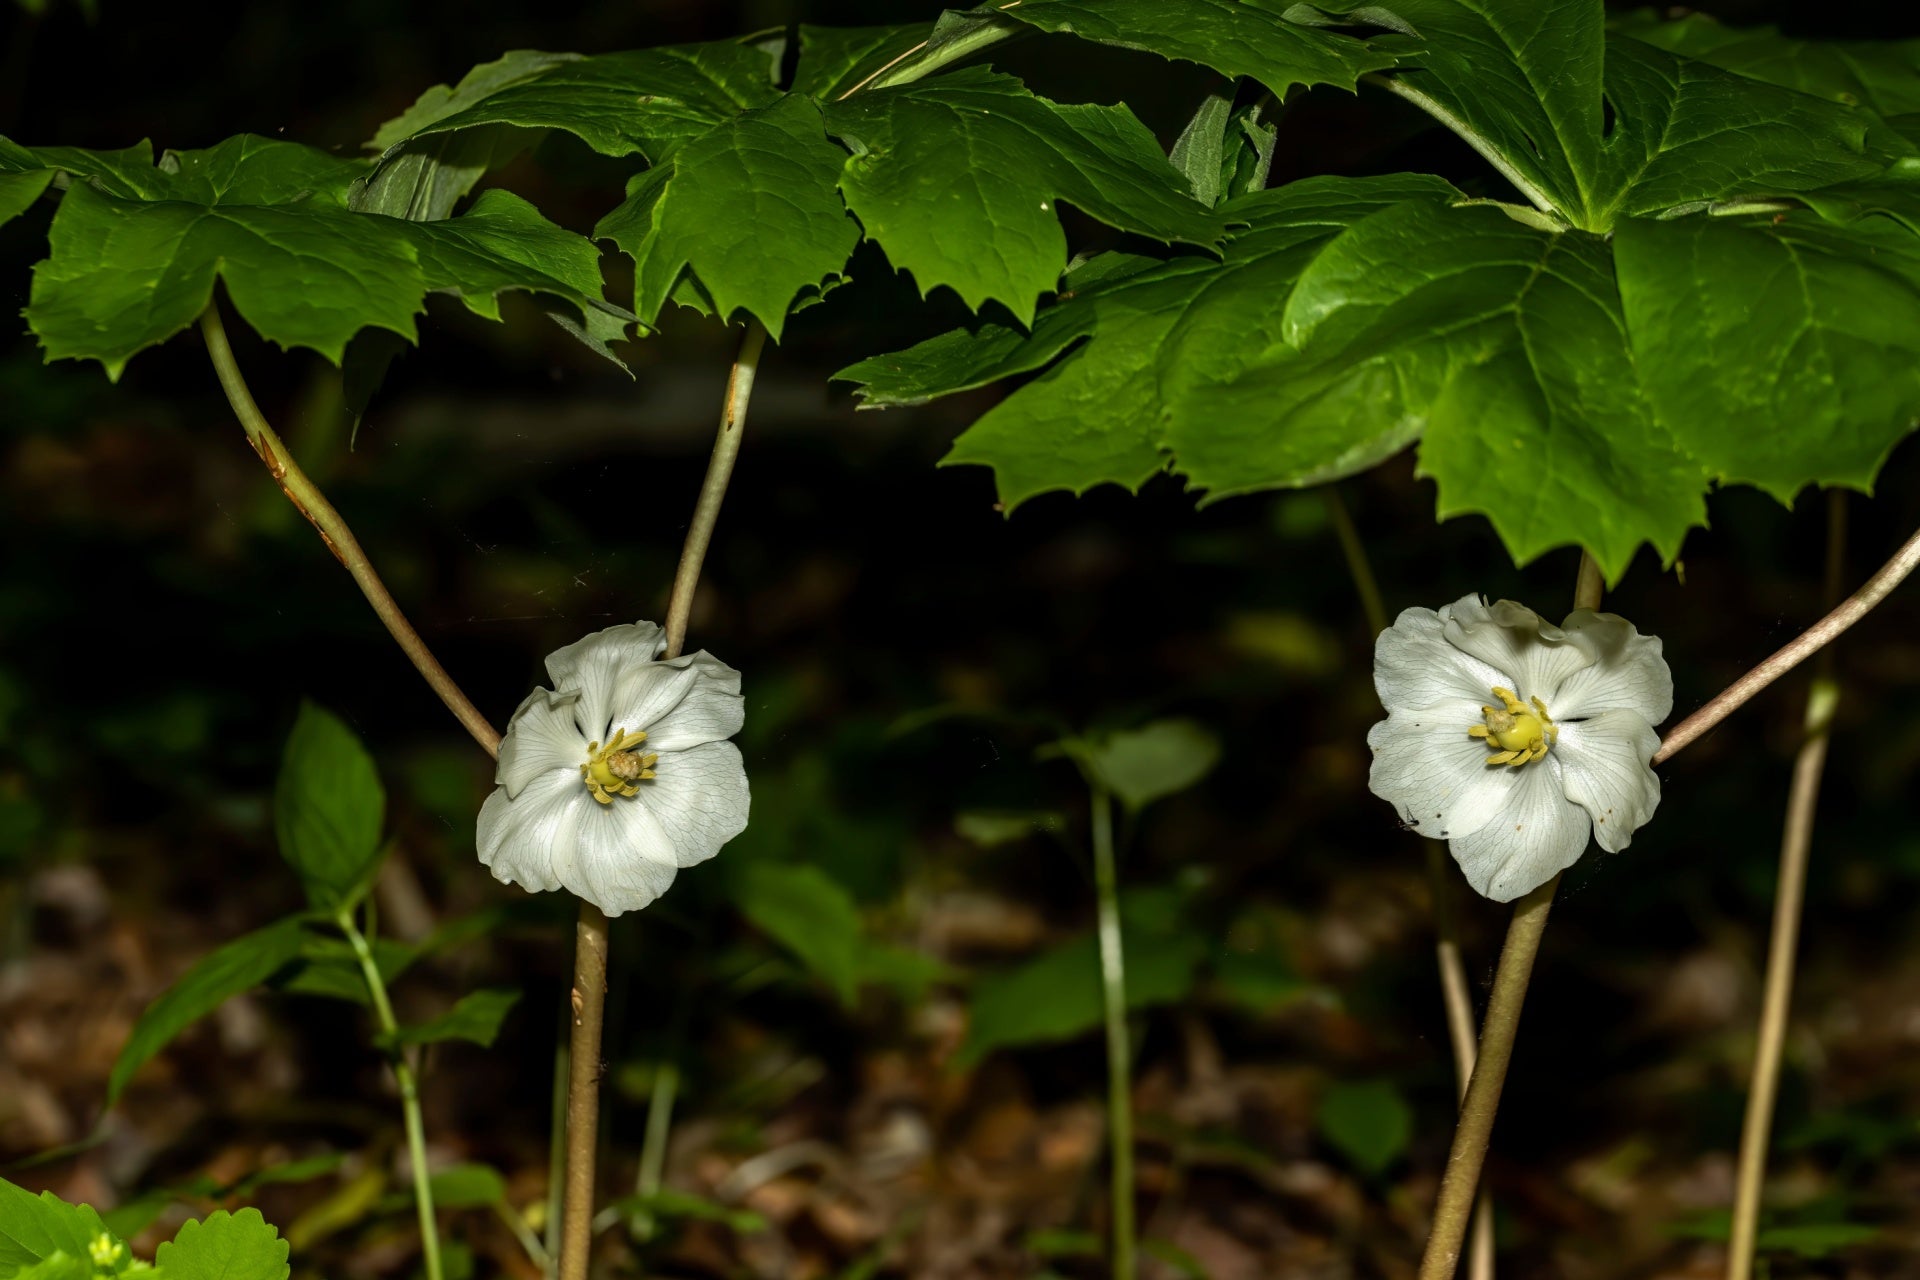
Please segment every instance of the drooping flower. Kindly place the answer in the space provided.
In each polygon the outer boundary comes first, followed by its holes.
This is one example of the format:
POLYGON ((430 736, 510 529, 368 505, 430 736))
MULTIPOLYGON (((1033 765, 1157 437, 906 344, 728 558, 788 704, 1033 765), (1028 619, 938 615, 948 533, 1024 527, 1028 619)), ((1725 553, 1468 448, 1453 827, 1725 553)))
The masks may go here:
POLYGON ((727 740, 743 726, 740 673, 705 652, 659 661, 665 640, 659 627, 643 622, 603 629, 551 654, 546 664, 554 689, 537 689, 516 709, 499 749, 495 789, 479 811, 478 854, 497 879, 537 892, 565 888, 612 916, 644 907, 667 889, 678 870, 709 858, 747 826, 750 792, 739 749, 727 740))
POLYGON ((1527 893, 1578 861, 1592 836, 1608 852, 1620 852, 1651 817, 1660 799, 1660 781, 1649 766, 1660 740, 1653 727, 1672 711, 1672 682, 1659 639, 1642 635, 1623 617, 1581 609, 1556 628, 1522 605, 1504 600, 1490 606, 1473 594, 1439 610, 1409 608, 1376 641, 1375 684, 1389 717, 1370 729, 1370 790, 1394 805, 1406 827, 1448 843, 1474 890, 1502 903, 1527 893))

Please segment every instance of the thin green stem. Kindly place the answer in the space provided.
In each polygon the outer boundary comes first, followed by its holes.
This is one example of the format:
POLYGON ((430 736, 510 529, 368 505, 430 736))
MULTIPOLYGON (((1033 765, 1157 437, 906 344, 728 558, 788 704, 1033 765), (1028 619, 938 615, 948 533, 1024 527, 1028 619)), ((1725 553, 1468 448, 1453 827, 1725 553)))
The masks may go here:
MULTIPOLYGON (((669 1057, 662 1060, 657 1066, 652 1086, 636 1184, 636 1194, 648 1203, 662 1188, 672 1117, 679 1081, 678 1065, 669 1057)), ((656 1228, 656 1219, 651 1207, 642 1207, 632 1217, 628 1228, 635 1238, 643 1241, 651 1238, 656 1228)))
MULTIPOLYGON (((1832 673, 1832 649, 1822 650, 1820 668, 1809 691, 1801 743, 1795 761, 1787 803, 1761 1013, 1737 1167, 1736 1191, 1729 1239, 1728 1280, 1749 1280, 1753 1273, 1762 1194, 1795 973, 1797 949, 1814 822, 1839 687, 1832 673)), ((1829 493, 1829 530, 1826 587, 1829 606, 1838 599, 1844 562, 1845 498, 1840 490, 1829 493)))
POLYGON ((1115 1280, 1131 1280, 1136 1275, 1133 1146, 1131 1099, 1131 1050, 1128 1027, 1124 961, 1113 833, 1111 793, 1097 783, 1091 786, 1091 826, 1098 911, 1098 930, 1108 1067, 1108 1122, 1110 1146, 1111 1273, 1115 1280))
MULTIPOLYGON (((582 900, 577 924, 566 1120, 566 1155, 559 1270, 560 1280, 584 1280, 588 1269, 594 1215, 601 1051, 604 1024, 607 960, 607 918, 596 905, 582 900)), ((767 334, 763 324, 749 321, 730 375, 715 444, 684 544, 667 610, 665 658, 675 658, 682 650, 700 573, 739 449, 751 395, 767 334)))
MULTIPOLYGON (((432 1196, 421 1107, 417 1079, 402 1047, 394 1043, 388 1051, 389 1061, 399 1088, 412 1172, 427 1280, 443 1280, 437 1224, 432 1196)), ((334 922, 344 934, 358 961, 382 1033, 390 1039, 399 1032, 387 990, 368 941, 355 922, 352 908, 344 907, 335 913, 334 922)))
MULTIPOLYGON (((1418 1274, 1420 1280, 1450 1280, 1455 1274, 1469 1226, 1530 979, 1560 876, 1556 875, 1517 902, 1495 975, 1479 1046, 1437 1199, 1432 1227, 1418 1274)), ((1574 609, 1597 609, 1601 602, 1603 578, 1596 562, 1583 551, 1577 575, 1574 609)))
MULTIPOLYGON (((1426 844, 1428 877, 1434 917, 1436 958, 1450 1043, 1456 1066, 1458 1096, 1463 1099, 1473 1071, 1476 1052, 1473 1007, 1460 948, 1453 904, 1453 866, 1443 843, 1429 840, 1426 844)), ((1341 548, 1371 633, 1377 638, 1389 625, 1381 590, 1357 528, 1335 485, 1322 486, 1330 520, 1341 548)), ((1493 1214, 1489 1191, 1481 1189, 1471 1236, 1469 1270, 1470 1280, 1492 1280, 1494 1264, 1493 1214)))
POLYGON ((215 300, 201 315, 201 328, 207 349, 226 396, 252 447, 289 501, 314 527, 328 549, 347 570, 397 644, 452 713, 489 755, 497 755, 500 735, 445 670, 399 608, 339 512, 304 473, 257 406, 233 356, 215 300))
POLYGON ((564 1192, 566 1173, 566 1127, 568 1092, 570 1076, 570 1040, 571 1008, 569 1003, 556 1023, 555 1047, 550 1102, 549 1177, 543 1227, 543 1246, 548 1258, 542 1273, 552 1277, 556 1272, 564 1210, 564 1192))
POLYGON ((494 1213, 515 1237, 531 1260, 546 1274, 552 1265, 553 1259, 539 1236, 535 1234, 525 1217, 511 1204, 503 1200, 492 1205, 494 1213))

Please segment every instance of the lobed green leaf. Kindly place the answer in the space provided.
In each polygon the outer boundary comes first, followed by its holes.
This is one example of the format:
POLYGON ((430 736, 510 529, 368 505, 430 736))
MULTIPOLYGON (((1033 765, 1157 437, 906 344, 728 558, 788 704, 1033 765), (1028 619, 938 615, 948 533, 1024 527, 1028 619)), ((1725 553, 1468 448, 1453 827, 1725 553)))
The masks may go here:
POLYGON ((1361 75, 1394 67, 1405 44, 1396 52, 1300 19, 1312 11, 1290 0, 1025 0, 1002 10, 1007 17, 1048 32, 1067 33, 1090 41, 1145 51, 1166 58, 1203 64, 1230 77, 1250 77, 1261 82, 1277 97, 1284 97, 1291 86, 1328 84, 1351 90, 1361 75))
POLYGON ((159 1245, 154 1262, 167 1280, 284 1280, 289 1274, 289 1245, 256 1209, 246 1208, 234 1214, 220 1209, 201 1221, 190 1221, 182 1226, 173 1241, 159 1245))
POLYGON ((635 309, 643 323, 651 324, 689 271, 723 321, 742 309, 762 322, 777 341, 793 303, 805 293, 822 291, 838 278, 861 234, 834 187, 847 153, 826 136, 818 104, 794 94, 727 119, 677 148, 667 159, 633 179, 626 201, 600 221, 594 235, 612 240, 635 261, 635 309))
POLYGON ((895 88, 874 89, 827 106, 827 128, 854 150, 839 184, 847 205, 897 268, 912 272, 923 294, 942 284, 953 288, 971 309, 999 300, 1024 324, 1031 322, 1040 295, 1055 290, 1068 257, 1056 203, 1062 201, 1115 228, 1171 243, 1217 246, 1225 230, 1221 219, 1194 200, 1187 182, 1168 161, 1151 134, 1125 107, 1056 104, 1031 93, 1014 78, 982 69, 967 69, 895 88))

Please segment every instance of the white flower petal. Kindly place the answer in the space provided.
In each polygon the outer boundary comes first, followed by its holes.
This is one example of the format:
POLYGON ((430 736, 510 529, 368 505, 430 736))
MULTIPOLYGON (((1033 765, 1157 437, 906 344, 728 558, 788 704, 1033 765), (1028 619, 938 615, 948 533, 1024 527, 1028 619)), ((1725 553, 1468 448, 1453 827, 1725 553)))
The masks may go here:
POLYGON ((574 864, 565 884, 572 892, 598 906, 609 917, 645 907, 668 889, 677 874, 673 844, 638 797, 621 797, 589 814, 581 824, 574 864))
POLYGON ((1567 799, 1553 753, 1545 761, 1502 771, 1518 775, 1508 807, 1473 834, 1451 840, 1450 850, 1472 887, 1485 897, 1507 903, 1537 887, 1576 862, 1587 847, 1592 825, 1585 810, 1567 799))
POLYGON ((1627 848, 1635 831, 1651 819, 1661 797, 1661 782, 1648 763, 1659 746, 1659 736, 1637 712, 1613 709, 1581 722, 1564 724, 1550 755, 1561 765, 1564 795, 1592 816, 1596 840, 1608 853, 1627 848))
POLYGON ((563 771, 578 780, 578 766, 588 759, 588 744, 575 725, 574 698, 552 694, 544 689, 535 689, 513 714, 499 749, 496 778, 509 799, 517 799, 527 785, 544 772, 563 771))
POLYGON ((731 742, 712 742, 662 755, 656 769, 658 778, 632 799, 656 819, 674 851, 674 864, 684 868, 708 859, 747 826, 750 804, 749 786, 740 751, 731 742))
MULTIPOLYGON (((1423 608, 1408 608, 1376 640, 1374 678, 1379 697, 1387 708, 1423 708, 1454 700, 1466 701, 1475 709, 1489 701, 1492 687, 1506 684, 1511 677, 1456 647, 1446 639, 1443 614, 1423 608)), ((1469 602, 1479 605, 1475 597, 1448 608, 1457 609, 1469 602)))
POLYGON ((1594 660, 1588 652, 1569 642, 1564 632, 1546 623, 1529 608, 1504 599, 1489 607, 1466 609, 1452 605, 1444 631, 1447 641, 1513 679, 1512 689, 1523 701, 1538 695, 1557 719, 1562 713, 1554 698, 1568 678, 1594 660))
POLYGON ((744 721, 744 702, 740 694, 741 673, 703 651, 668 661, 652 662, 628 670, 618 688, 612 716, 614 727, 648 732, 647 750, 670 752, 728 738, 739 731, 744 721))
POLYGON ((582 817, 595 805, 576 773, 553 771, 535 775, 516 797, 509 797, 504 787, 497 787, 484 802, 478 818, 476 840, 479 858, 499 880, 520 885, 531 891, 548 891, 562 886, 572 865, 582 817))
POLYGON ((1569 642, 1589 655, 1593 664, 1569 676, 1547 703, 1556 719, 1592 717, 1611 710, 1633 711, 1650 725, 1658 725, 1672 713, 1673 683, 1659 638, 1641 635, 1633 623, 1617 615, 1578 610, 1568 617, 1563 627, 1569 642))
POLYGON ((650 621, 614 626, 592 634, 551 654, 545 663, 557 694, 579 693, 573 710, 580 732, 589 740, 605 742, 613 725, 620 684, 636 668, 652 661, 665 645, 661 629, 650 621))
POLYGON ((1451 838, 1476 832, 1508 807, 1518 781, 1515 774, 1533 771, 1537 766, 1518 769, 1488 765, 1489 750, 1481 740, 1467 736, 1467 727, 1480 721, 1478 705, 1450 703, 1415 711, 1394 710, 1369 731, 1368 742, 1374 753, 1369 779, 1369 790, 1396 806, 1404 824, 1432 838, 1451 838))

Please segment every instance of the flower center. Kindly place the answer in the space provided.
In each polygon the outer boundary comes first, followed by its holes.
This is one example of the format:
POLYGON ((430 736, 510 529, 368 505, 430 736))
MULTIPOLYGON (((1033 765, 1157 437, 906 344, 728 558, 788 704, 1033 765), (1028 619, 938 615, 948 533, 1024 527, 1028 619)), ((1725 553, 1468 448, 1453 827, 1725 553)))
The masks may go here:
POLYGON ((1506 765, 1517 767, 1542 759, 1557 739, 1558 730, 1539 696, 1532 697, 1530 705, 1521 702, 1511 690, 1494 686, 1491 691, 1501 705, 1482 705, 1484 723, 1468 726, 1469 736, 1484 740, 1491 752, 1486 761, 1488 765, 1506 765))
POLYGON ((617 730, 605 744, 596 741, 589 743, 589 759, 579 766, 583 781, 593 798, 602 805, 611 804, 615 796, 631 797, 638 792, 638 781, 656 778, 653 766, 658 762, 658 753, 643 753, 635 749, 646 740, 646 732, 640 731, 630 734, 622 728, 617 730))

